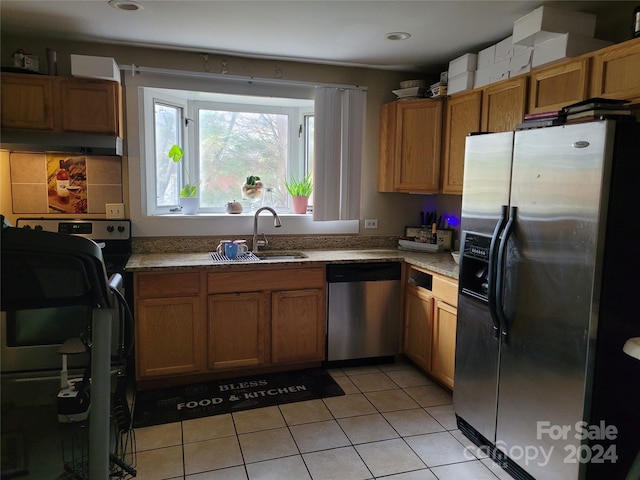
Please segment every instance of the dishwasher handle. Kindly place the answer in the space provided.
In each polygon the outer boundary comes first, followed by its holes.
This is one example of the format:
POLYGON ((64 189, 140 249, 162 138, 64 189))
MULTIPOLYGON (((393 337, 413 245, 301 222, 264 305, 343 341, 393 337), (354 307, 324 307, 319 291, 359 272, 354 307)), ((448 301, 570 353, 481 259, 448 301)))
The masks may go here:
POLYGON ((401 276, 401 262, 370 262, 367 263, 327 264, 327 283, 333 283, 394 280, 400 280, 401 276))

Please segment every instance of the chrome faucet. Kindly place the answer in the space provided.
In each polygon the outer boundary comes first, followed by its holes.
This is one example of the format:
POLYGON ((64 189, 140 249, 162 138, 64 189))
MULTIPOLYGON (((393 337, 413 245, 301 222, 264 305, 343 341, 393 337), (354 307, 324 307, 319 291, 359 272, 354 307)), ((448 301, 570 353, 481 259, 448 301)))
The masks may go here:
POLYGON ((258 227, 258 217, 261 212, 265 210, 269 211, 274 217, 274 227, 281 227, 282 224, 278 215, 274 209, 270 207, 260 207, 255 213, 254 218, 253 232, 252 251, 253 253, 257 253, 260 246, 265 247, 268 243, 266 236, 263 231, 263 240, 258 240, 257 225, 258 227))

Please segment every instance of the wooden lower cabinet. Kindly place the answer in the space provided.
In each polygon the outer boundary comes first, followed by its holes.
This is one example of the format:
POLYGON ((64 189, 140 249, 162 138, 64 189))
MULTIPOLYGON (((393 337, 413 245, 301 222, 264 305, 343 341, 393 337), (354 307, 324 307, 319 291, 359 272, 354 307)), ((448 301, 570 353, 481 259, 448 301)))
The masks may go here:
POLYGON ((457 316, 457 310, 458 309, 438 299, 435 302, 433 329, 433 344, 431 373, 444 384, 452 388, 454 383, 455 357, 457 316))
POLYGON ((266 326, 265 295, 261 292, 251 292, 247 293, 208 295, 208 369, 227 369, 260 365, 266 363, 266 326))
POLYGON ((411 286, 407 286, 405 297, 404 338, 404 354, 421 367, 428 371, 431 371, 431 332, 433 329, 433 305, 434 301, 433 296, 429 295, 426 291, 411 286))
POLYGON ((417 286, 411 282, 407 282, 405 286, 404 345, 404 354, 417 365, 444 385, 453 388, 455 364, 455 349, 457 314, 457 281, 427 271, 420 268, 411 266, 407 270, 408 279, 417 278, 412 275, 417 272, 419 278, 431 277, 431 281, 423 286, 417 286))
POLYGON ((204 371, 205 356, 203 340, 205 334, 201 320, 200 297, 177 297, 175 298, 154 298, 137 300, 136 308, 136 364, 137 378, 144 378, 174 375, 178 374, 197 373, 204 371))
POLYGON ((300 364, 323 361, 325 353, 325 266, 314 267, 244 270, 171 272, 135 274, 136 322, 136 379, 144 381, 163 379, 170 383, 189 374, 213 376, 217 373, 300 364), (256 286, 265 286, 260 290, 256 290, 256 286))
POLYGON ((325 302, 323 289, 305 289, 273 292, 272 297, 271 324, 271 361, 275 364, 308 361, 320 361, 324 359, 325 353, 325 302))

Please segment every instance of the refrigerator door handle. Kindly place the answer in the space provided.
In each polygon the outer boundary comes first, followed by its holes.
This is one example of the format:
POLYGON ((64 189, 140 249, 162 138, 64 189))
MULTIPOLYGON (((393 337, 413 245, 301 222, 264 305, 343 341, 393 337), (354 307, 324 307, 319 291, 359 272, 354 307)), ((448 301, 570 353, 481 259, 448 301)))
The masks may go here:
POLYGON ((498 339, 500 330, 500 319, 497 312, 497 264, 498 244, 501 232, 505 227, 507 220, 508 205, 502 205, 500 217, 494 229, 490 245, 489 254, 488 290, 488 303, 489 309, 493 323, 493 337, 498 339))
POLYGON ((508 333, 508 324, 504 308, 504 267, 506 248, 509 239, 514 232, 517 211, 517 207, 511 206, 509 214, 509 219, 505 227, 500 243, 497 259, 496 301, 496 310, 500 320, 502 339, 506 344, 508 333))

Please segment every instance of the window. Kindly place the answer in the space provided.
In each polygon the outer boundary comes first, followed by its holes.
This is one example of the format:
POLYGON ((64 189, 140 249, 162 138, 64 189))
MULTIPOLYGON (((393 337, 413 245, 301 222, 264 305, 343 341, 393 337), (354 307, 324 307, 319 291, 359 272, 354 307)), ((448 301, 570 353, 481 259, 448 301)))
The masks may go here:
POLYGON ((234 200, 242 201, 247 212, 260 206, 260 201, 242 198, 242 185, 248 176, 259 176, 265 187, 273 187, 275 208, 282 213, 290 210, 290 198, 284 187, 284 181, 292 176, 300 178, 313 169, 314 103, 310 100, 218 94, 151 88, 145 89, 145 119, 153 119, 153 141, 146 140, 147 166, 149 157, 154 157, 153 168, 148 167, 147 186, 155 185, 154 191, 147 190, 147 215, 160 215, 178 211, 180 187, 186 183, 198 184, 199 213, 223 213, 227 203, 234 200), (173 144, 181 145, 185 154, 180 164, 172 162, 167 154, 173 144))

